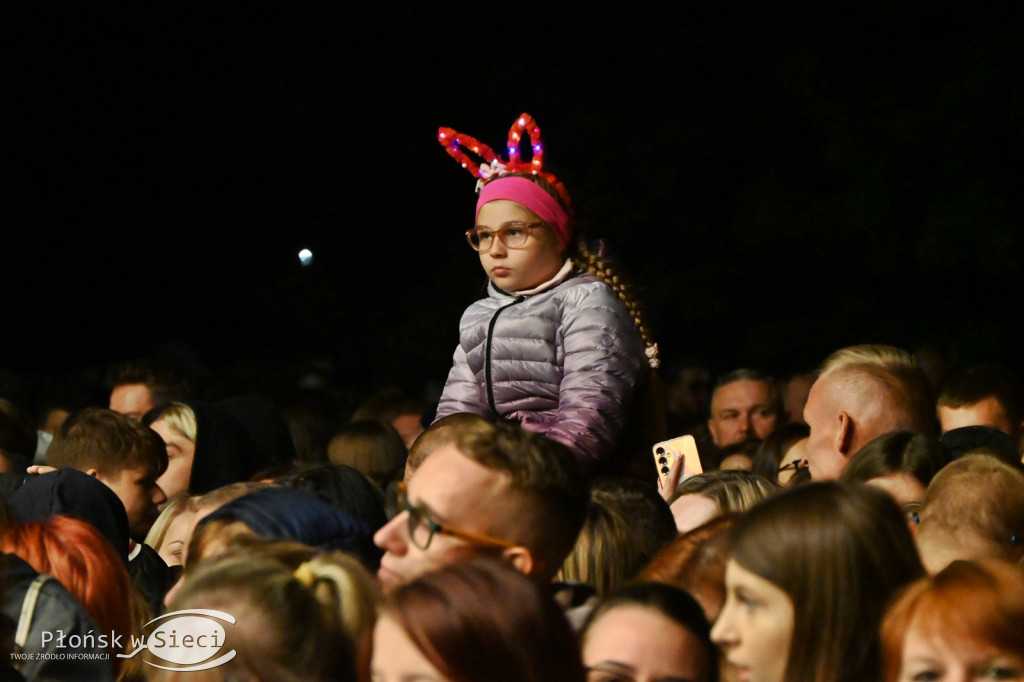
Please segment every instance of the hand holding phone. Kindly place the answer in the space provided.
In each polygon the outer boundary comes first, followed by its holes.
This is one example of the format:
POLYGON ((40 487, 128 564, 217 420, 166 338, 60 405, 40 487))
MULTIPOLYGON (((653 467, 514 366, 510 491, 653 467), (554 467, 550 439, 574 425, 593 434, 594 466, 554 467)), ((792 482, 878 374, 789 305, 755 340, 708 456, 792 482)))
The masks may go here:
POLYGON ((659 478, 659 488, 666 499, 670 496, 681 478, 703 473, 702 465, 698 454, 695 440, 693 436, 688 435, 654 444, 652 450, 659 478))

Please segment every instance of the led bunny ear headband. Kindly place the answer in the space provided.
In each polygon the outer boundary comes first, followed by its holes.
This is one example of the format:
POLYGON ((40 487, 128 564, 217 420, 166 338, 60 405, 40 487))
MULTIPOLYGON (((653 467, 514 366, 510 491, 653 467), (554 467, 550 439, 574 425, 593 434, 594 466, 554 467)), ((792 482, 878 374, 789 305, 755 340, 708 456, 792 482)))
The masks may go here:
POLYGON ((540 175, 556 190, 566 206, 570 206, 568 195, 560 181, 552 174, 543 169, 543 146, 539 127, 529 114, 523 113, 514 123, 509 131, 507 147, 508 158, 504 161, 488 146, 471 137, 446 127, 439 128, 438 141, 452 157, 477 178, 479 195, 477 211, 488 202, 501 199, 515 201, 533 212, 551 227, 563 250, 568 246, 571 237, 572 221, 566 209, 553 197, 537 184, 524 177, 503 177, 510 174, 540 175), (524 135, 529 139, 532 152, 530 160, 521 159, 520 144, 524 135), (480 164, 472 159, 469 153, 481 159, 480 164), (503 178, 503 182, 493 182, 503 178))

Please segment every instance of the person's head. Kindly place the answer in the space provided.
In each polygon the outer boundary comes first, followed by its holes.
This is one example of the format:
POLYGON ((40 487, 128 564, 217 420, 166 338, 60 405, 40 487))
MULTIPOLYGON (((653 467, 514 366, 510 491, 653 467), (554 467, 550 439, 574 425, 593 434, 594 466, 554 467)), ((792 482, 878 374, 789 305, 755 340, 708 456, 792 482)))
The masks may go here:
POLYGON ((894 431, 878 437, 867 444, 853 456, 841 475, 840 480, 865 483, 885 490, 902 506, 919 504, 923 500, 926 489, 937 472, 949 462, 949 454, 938 439, 930 435, 916 434, 909 431, 894 431))
POLYGON ((754 458, 761 443, 760 439, 752 438, 726 446, 720 450, 720 458, 717 469, 725 471, 736 470, 752 471, 754 458))
POLYGON ((667 370, 663 368, 662 373, 665 377, 665 395, 668 412, 684 420, 686 424, 700 422, 706 417, 711 390, 711 383, 712 379, 709 371, 701 366, 694 365, 690 366, 674 367, 667 370))
POLYGON ((621 589, 600 602, 588 618, 581 635, 583 663, 592 679, 629 679, 638 682, 654 682, 658 680, 686 680, 692 682, 714 682, 718 680, 717 652, 709 637, 710 627, 699 604, 686 592, 670 585, 655 583, 639 583, 621 589))
POLYGON ((475 227, 465 233, 471 246, 478 252, 481 264, 493 284, 503 291, 514 292, 532 289, 553 278, 563 266, 572 241, 575 224, 569 195, 562 183, 544 167, 544 149, 539 127, 528 113, 517 118, 509 132, 506 161, 501 159, 487 146, 450 128, 440 128, 438 140, 448 153, 479 180, 475 227), (530 139, 529 158, 523 156, 520 148, 525 138, 530 139), (466 149, 488 162, 480 165, 467 156, 466 149))
POLYGON ((885 682, 907 682, 924 679, 940 682, 982 679, 1024 681, 1024 577, 1019 568, 1003 562, 988 561, 956 561, 934 576, 922 578, 907 588, 886 615, 882 628, 882 644, 885 682))
POLYGON ((376 545, 386 551, 378 576, 387 588, 406 582, 427 571, 478 555, 498 556, 540 583, 552 579, 572 547, 585 517, 590 488, 574 457, 565 447, 507 422, 459 430, 457 441, 432 452, 412 478, 403 501, 404 509, 375 535, 376 545))
MULTIPOLYGON (((221 552, 225 543, 242 536, 248 537, 253 535, 242 523, 231 525, 233 533, 227 534, 222 538, 217 528, 193 544, 193 537, 200 522, 224 505, 248 494, 269 487, 273 484, 263 482, 239 482, 220 487, 202 495, 187 497, 187 504, 179 516, 181 526, 176 528, 174 535, 182 540, 180 556, 175 557, 178 563, 186 567, 193 565, 209 555, 221 552), (190 550, 194 554, 189 556, 190 550)), ((165 595, 164 605, 169 604, 182 583, 183 576, 179 576, 179 580, 165 595)), ((176 544, 172 552, 179 551, 176 544)), ((170 541, 166 536, 164 541, 170 541)))
POLYGON ((638 580, 665 583, 681 588, 693 596, 700 604, 709 622, 715 622, 725 601, 725 571, 727 556, 726 536, 740 514, 729 513, 717 517, 684 534, 680 535, 650 562, 638 576, 638 580))
POLYGON ((270 539, 293 540, 324 551, 344 551, 360 559, 368 568, 376 569, 380 554, 371 542, 372 529, 348 514, 303 491, 277 486, 267 486, 227 502, 197 521, 188 548, 188 564, 221 553, 232 539, 241 535, 249 535, 270 539))
POLYGON ((1013 371, 1006 367, 991 363, 983 363, 968 367, 953 375, 942 385, 937 402, 937 410, 942 432, 969 426, 985 426, 997 429, 1017 440, 1024 432, 1024 384, 1013 371))
POLYGON ((296 541, 272 539, 242 534, 227 544, 223 553, 210 562, 204 561, 189 567, 189 572, 185 577, 190 579, 191 573, 208 564, 240 558, 252 558, 279 562, 306 584, 311 583, 306 569, 317 575, 325 577, 332 576, 329 585, 339 592, 336 602, 329 602, 339 609, 342 623, 352 642, 359 643, 372 629, 381 597, 379 588, 371 573, 353 556, 339 551, 325 552, 296 541))
POLYGON ((776 429, 763 440, 754 457, 753 473, 758 474, 770 481, 778 483, 783 486, 788 486, 797 472, 806 466, 806 441, 810 431, 807 425, 801 422, 786 424, 776 429))
POLYGON ((887 494, 875 488, 831 482, 797 486, 764 501, 739 518, 730 535, 730 556, 726 569, 727 600, 711 634, 729 659, 752 682, 778 682, 782 680, 851 681, 877 678, 880 665, 877 634, 888 598, 901 586, 922 575, 922 568, 900 509, 887 494))
POLYGON ((328 561, 311 560, 294 571, 276 560, 248 555, 234 555, 201 564, 192 569, 171 603, 170 610, 211 609, 226 612, 235 618, 235 624, 225 624, 225 648, 233 648, 237 655, 216 670, 224 674, 291 682, 306 681, 355 681, 355 640, 345 627, 344 614, 353 599, 361 601, 360 590, 371 589, 365 580, 352 579, 359 566, 345 568, 328 561))
POLYGON ((407 486, 412 476, 426 458, 430 454, 441 447, 456 442, 458 432, 476 427, 484 429, 492 421, 483 416, 469 413, 455 413, 441 418, 436 421, 419 436, 415 440, 410 448, 405 469, 404 481, 407 486))
POLYGON ((374 419, 370 419, 351 423, 346 426, 332 438, 328 446, 328 456, 331 464, 349 466, 368 476, 382 491, 387 488, 388 483, 404 465, 407 452, 402 438, 390 424, 374 419))
MULTIPOLYGON (((238 450, 239 467, 234 473, 240 477, 222 481, 218 484, 251 478, 271 478, 292 469, 296 461, 295 445, 286 419, 276 402, 267 396, 259 393, 248 393, 221 399, 207 407, 207 422, 212 418, 231 424, 232 439, 238 450)), ((203 445, 210 430, 208 422, 205 434, 199 436, 198 445, 203 445)), ((227 454, 222 450, 216 454, 223 459, 227 458, 227 454)))
POLYGON ((189 497, 188 509, 193 518, 189 532, 189 538, 200 521, 221 507, 248 494, 271 486, 271 483, 258 481, 251 482, 239 482, 225 485, 198 496, 189 497))
POLYGON ((1024 470, 1024 461, 1021 457, 1021 451, 1018 442, 1004 432, 994 428, 985 426, 965 426, 944 432, 940 437, 941 443, 948 449, 951 459, 957 459, 969 454, 984 454, 994 457, 1015 468, 1024 470))
POLYGON ((780 424, 781 400, 777 387, 772 379, 755 370, 747 369, 738 369, 719 378, 712 393, 710 416, 707 425, 714 444, 720 448, 752 438, 764 438, 780 424))
POLYGON ((582 528, 576 542, 555 578, 557 582, 586 584, 592 586, 598 596, 605 596, 630 578, 642 565, 638 560, 638 536, 619 512, 592 500, 582 528))
POLYGON ((183 564, 184 553, 191 531, 194 513, 189 506, 190 497, 181 495, 168 501, 145 537, 144 542, 155 550, 168 566, 179 566, 183 564))
POLYGON ((803 412, 810 389, 816 378, 816 372, 799 372, 791 375, 781 382, 781 394, 784 414, 787 422, 803 424, 803 412))
POLYGON ((369 478, 354 468, 342 465, 317 465, 304 467, 274 479, 275 484, 309 493, 326 503, 343 511, 362 522, 375 531, 387 522, 385 511, 383 494, 369 478))
POLYGON ((510 293, 532 289, 553 278, 565 263, 565 249, 550 225, 531 208, 538 208, 539 197, 548 197, 547 202, 557 205, 556 201, 536 183, 525 177, 506 177, 489 183, 482 192, 477 211, 475 227, 469 233, 470 243, 478 252, 482 267, 496 287, 510 293))
POLYGON ((158 483, 169 498, 189 493, 189 486, 195 454, 197 434, 197 425, 196 416, 192 408, 184 403, 174 402, 148 413, 143 421, 164 440, 168 464, 158 483))
POLYGON ((59 468, 70 467, 84 472, 106 484, 118 496, 125 508, 133 537, 143 538, 158 515, 158 506, 167 499, 158 482, 168 465, 166 450, 159 436, 152 430, 136 421, 110 410, 95 408, 87 408, 71 414, 59 428, 47 452, 47 464, 59 468))
POLYGON ((377 392, 357 407, 352 416, 351 422, 358 422, 370 419, 376 419, 391 425, 400 436, 405 447, 409 448, 416 439, 423 431, 422 419, 425 409, 421 402, 408 398, 399 388, 389 387, 377 392))
POLYGON ((55 515, 68 515, 86 521, 96 528, 127 566, 131 539, 128 521, 124 506, 113 490, 96 478, 73 468, 63 468, 46 474, 29 476, 10 496, 6 501, 11 513, 21 522, 41 521, 55 515))
POLYGON ((778 489, 777 485, 756 474, 741 470, 707 472, 691 477, 679 485, 670 500, 670 507, 679 532, 685 533, 724 513, 745 511, 772 494, 778 489))
POLYGON ((925 569, 934 574, 955 560, 993 558, 1017 563, 1024 557, 1024 473, 992 457, 984 455, 967 455, 950 463, 935 475, 925 494, 919 513, 919 522, 915 538, 925 569))
POLYGON ((111 394, 109 400, 109 409, 124 415, 137 421, 146 413, 154 408, 176 400, 184 400, 189 396, 190 390, 188 383, 181 374, 150 360, 138 360, 119 364, 112 369, 110 375, 111 394))
POLYGON ((434 679, 446 682, 544 682, 555 679, 576 682, 583 682, 586 674, 580 661, 576 639, 561 610, 543 589, 502 562, 482 558, 455 564, 426 573, 388 594, 374 631, 370 669, 373 681, 398 682, 411 679, 434 679))
POLYGON ((639 553, 638 560, 645 565, 669 543, 675 538, 677 534, 673 517, 667 503, 649 483, 622 476, 607 476, 592 480, 592 499, 605 506, 617 510, 629 523, 637 536, 639 553))
POLYGON ((807 456, 811 477, 815 480, 837 479, 853 454, 873 439, 890 431, 907 430, 917 433, 933 433, 935 424, 930 385, 914 356, 897 348, 879 345, 863 345, 840 349, 827 358, 809 394, 804 413, 804 421, 812 428, 807 445, 807 456))
POLYGON ((169 404, 145 414, 142 422, 149 425, 165 440, 169 460, 168 469, 158 482, 169 496, 185 493, 198 495, 231 483, 250 480, 254 474, 265 470, 278 471, 279 456, 290 460, 295 456, 284 420, 270 401, 258 396, 238 396, 212 404, 197 402, 169 404))
POLYGON ((634 577, 656 554, 676 536, 675 524, 668 506, 656 491, 638 481, 621 478, 595 479, 585 521, 574 546, 555 579, 562 582, 589 584, 594 587, 598 596, 605 596, 634 577))
MULTIPOLYGON (((50 575, 60 582, 86 609, 95 621, 101 633, 121 634, 120 646, 111 646, 112 654, 123 653, 132 625, 131 611, 129 607, 132 585, 126 566, 115 550, 91 524, 70 516, 56 515, 43 520, 6 524, 0 532, 0 551, 18 556, 40 573, 50 575)), ((112 656, 113 662, 120 661, 112 656)))

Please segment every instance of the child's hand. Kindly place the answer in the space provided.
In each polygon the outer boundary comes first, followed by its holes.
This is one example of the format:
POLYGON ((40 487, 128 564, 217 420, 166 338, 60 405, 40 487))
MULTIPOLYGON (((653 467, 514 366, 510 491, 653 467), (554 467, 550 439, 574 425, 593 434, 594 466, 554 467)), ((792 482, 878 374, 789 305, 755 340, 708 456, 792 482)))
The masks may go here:
POLYGON ((667 503, 674 493, 684 469, 685 461, 685 455, 680 455, 673 464, 668 474, 663 480, 661 476, 658 477, 658 485, 659 493, 667 503))
POLYGON ((44 474, 56 471, 58 469, 55 467, 43 465, 30 465, 26 470, 28 474, 33 475, 44 474))

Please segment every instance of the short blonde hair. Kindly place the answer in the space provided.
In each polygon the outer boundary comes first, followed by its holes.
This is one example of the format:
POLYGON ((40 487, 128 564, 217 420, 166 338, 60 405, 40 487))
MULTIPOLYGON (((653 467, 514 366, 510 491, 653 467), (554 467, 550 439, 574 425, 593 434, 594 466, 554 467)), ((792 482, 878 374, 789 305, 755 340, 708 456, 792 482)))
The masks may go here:
POLYGON ((175 402, 162 407, 153 422, 162 420, 176 433, 195 443, 197 436, 197 423, 195 413, 191 407, 185 403, 175 402))
POLYGON ((933 391, 926 375, 913 355, 897 347, 875 344, 866 344, 847 347, 834 352, 825 360, 820 369, 819 380, 834 376, 842 382, 847 391, 870 397, 888 415, 886 431, 904 429, 919 433, 931 433, 936 431, 936 420, 933 391))

